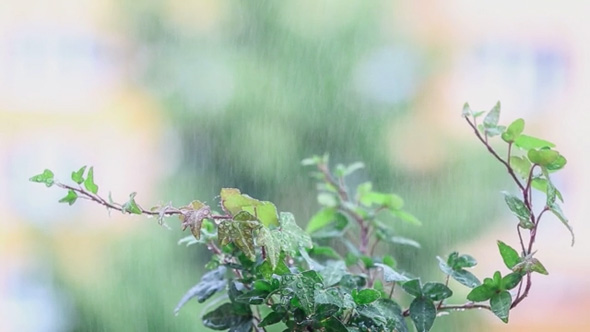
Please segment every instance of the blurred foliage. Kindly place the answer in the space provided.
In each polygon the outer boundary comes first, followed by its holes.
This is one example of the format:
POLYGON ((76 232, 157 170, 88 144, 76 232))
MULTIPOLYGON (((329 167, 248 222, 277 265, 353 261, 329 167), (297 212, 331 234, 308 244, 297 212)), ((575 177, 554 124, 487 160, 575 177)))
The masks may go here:
MULTIPOLYGON (((420 77, 428 77, 431 59, 407 38, 392 38, 381 33, 380 3, 357 1, 343 23, 323 23, 311 1, 302 1, 308 8, 293 1, 260 1, 254 5, 244 2, 220 2, 218 24, 207 30, 191 29, 175 21, 164 1, 128 1, 121 4, 121 20, 128 38, 137 49, 138 81, 157 97, 169 119, 167 124, 180 138, 182 150, 174 175, 164 181, 160 197, 184 203, 196 197, 213 197, 220 187, 237 187, 253 196, 274 201, 282 211, 293 211, 299 223, 303 225, 316 209, 312 181, 298 163, 305 156, 330 152, 331 159, 346 163, 362 159, 368 166, 377 190, 394 191, 404 195, 409 209, 415 212, 428 230, 400 229, 423 244, 421 250, 405 250, 396 254, 401 262, 414 262, 407 269, 416 273, 433 273, 433 257, 445 252, 448 243, 489 224, 494 219, 496 207, 502 203, 494 189, 502 186, 497 177, 504 171, 491 162, 480 162, 474 168, 473 161, 485 155, 483 151, 455 143, 451 150, 465 152, 448 155, 434 172, 420 173, 393 168, 387 150, 388 125, 412 114, 417 97, 411 94, 396 103, 385 103, 369 99, 354 91, 354 77, 360 63, 373 51, 383 46, 416 49, 420 77), (308 28, 302 17, 312 16, 308 28)), ((153 240, 172 235, 161 230, 161 234, 147 233, 152 237, 139 238, 137 234, 112 252, 112 270, 119 280, 100 280, 101 285, 114 287, 105 293, 104 286, 94 289, 74 290, 79 330, 183 330, 187 319, 201 326, 197 314, 174 317, 171 312, 182 291, 198 281, 200 264, 207 260, 203 253, 178 247, 144 252, 145 247, 172 246, 173 241, 153 240), (194 280, 184 279, 191 270, 194 280)), ((391 76, 391 82, 400 85, 408 83, 391 76)), ((336 20, 331 13, 325 12, 325 20, 336 20)), ((195 12, 195 18, 208 14, 195 12)), ((459 315, 445 321, 462 319, 459 315)), ((442 321, 437 327, 446 330, 442 321)), ((361 183, 363 178, 350 180, 361 183)))

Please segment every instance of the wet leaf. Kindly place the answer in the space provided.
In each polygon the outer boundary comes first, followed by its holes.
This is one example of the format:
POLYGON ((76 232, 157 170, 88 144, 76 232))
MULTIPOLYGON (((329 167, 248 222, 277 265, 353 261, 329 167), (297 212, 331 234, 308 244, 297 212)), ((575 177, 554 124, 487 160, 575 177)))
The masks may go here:
POLYGON ((228 280, 225 278, 226 270, 225 266, 219 266, 217 269, 210 271, 203 275, 199 283, 186 292, 176 307, 173 313, 177 314, 182 307, 190 300, 195 297, 199 303, 204 302, 217 292, 225 289, 228 280))
POLYGON ((273 269, 277 266, 281 251, 281 242, 278 236, 273 235, 273 231, 270 231, 267 227, 263 226, 258 230, 257 244, 265 248, 266 259, 271 265, 273 269))
POLYGON ((467 296, 467 299, 470 301, 477 302, 481 302, 489 300, 495 293, 496 289, 487 284, 483 284, 474 288, 473 288, 467 296))
POLYGON ((218 227, 218 239, 222 247, 229 243, 233 243, 243 252, 246 257, 252 261, 255 261, 256 257, 254 238, 254 230, 260 229, 260 225, 257 221, 245 220, 224 220, 218 227))
POLYGON ((423 295, 422 288, 421 284, 419 279, 412 279, 402 284, 402 287, 407 293, 416 297, 419 297, 423 295))
POLYGON ((526 206, 522 200, 515 196, 505 191, 501 193, 505 196, 506 203, 513 214, 522 220, 530 220, 530 210, 526 206))
MULTIPOLYGON (((238 331, 237 328, 243 325, 251 324, 252 317, 249 315, 241 315, 235 312, 233 307, 231 303, 224 303, 213 311, 209 312, 202 317, 203 323, 208 328, 215 330, 222 330, 233 329, 233 331, 238 331)), ((241 331, 250 331, 247 329, 241 328, 241 331)))
POLYGON ((276 234, 272 234, 280 241, 282 250, 288 253, 292 256, 296 256, 300 248, 312 248, 312 242, 310 236, 297 225, 294 217, 291 213, 281 212, 280 217, 280 227, 276 234))
POLYGON ((505 290, 510 290, 517 286, 520 282, 522 278, 522 274, 518 273, 514 272, 516 273, 511 273, 503 277, 502 280, 500 289, 505 290))
POLYGON ((84 187, 89 191, 94 194, 97 194, 98 190, 98 186, 94 183, 93 172, 93 167, 90 167, 88 171, 86 179, 84 181, 84 187))
POLYGON ((422 290, 424 294, 428 298, 433 301, 440 301, 445 299, 451 297, 453 293, 452 290, 445 285, 441 283, 428 282, 424 284, 424 285, 422 290))
POLYGON ((415 327, 418 332, 426 332, 431 329, 433 324, 436 317, 436 309, 433 302, 429 299, 422 297, 416 297, 412 302, 409 309, 410 311, 410 317, 414 323, 415 327))
POLYGON ((384 264, 379 263, 375 263, 374 265, 381 268, 383 271, 383 280, 386 282, 406 282, 410 280, 409 278, 399 273, 389 266, 384 264))
POLYGON ((508 323, 510 307, 512 303, 512 299, 510 293, 507 291, 503 291, 493 295, 490 300, 490 304, 492 312, 505 323, 508 323))
POLYGON ((47 169, 45 169, 43 173, 34 176, 29 179, 29 181, 39 183, 44 183, 47 187, 51 187, 54 183, 54 174, 51 170, 47 169))
POLYGON ((517 265, 521 260, 521 258, 517 251, 508 245, 501 241, 497 241, 497 243, 500 253, 505 264, 509 269, 513 269, 515 265, 517 265))
POLYGON ((355 302, 358 305, 368 304, 373 302, 381 297, 381 296, 380 292, 374 289, 364 289, 360 291, 353 290, 352 295, 355 302))
POLYGON ((258 327, 263 327, 275 324, 280 322, 283 318, 287 317, 287 313, 280 313, 272 311, 258 324, 258 327))

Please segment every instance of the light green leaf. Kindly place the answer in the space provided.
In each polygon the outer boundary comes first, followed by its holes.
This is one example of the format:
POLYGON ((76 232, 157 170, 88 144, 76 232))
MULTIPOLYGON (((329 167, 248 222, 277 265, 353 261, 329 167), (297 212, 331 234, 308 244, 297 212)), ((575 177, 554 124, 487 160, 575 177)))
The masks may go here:
POLYGON ((396 271, 391 267, 387 265, 379 263, 375 263, 374 265, 383 269, 383 280, 386 282, 408 282, 410 279, 396 271))
MULTIPOLYGON (((548 181, 544 178, 536 177, 532 179, 531 186, 535 189, 547 194, 548 185, 548 181)), ((555 191, 556 197, 560 199, 559 200, 563 202, 563 198, 561 192, 554 187, 556 192, 555 191)))
POLYGON ((467 296, 467 299, 470 301, 477 302, 481 302, 489 300, 495 293, 495 289, 485 284, 483 284, 474 288, 473 288, 467 296))
POLYGON ((265 248, 266 259, 271 265, 273 269, 275 269, 280 256, 281 250, 281 244, 280 239, 273 235, 272 231, 263 225, 258 231, 257 244, 265 248))
POLYGON ((517 138, 515 139, 514 144, 518 147, 524 150, 536 149, 548 147, 552 149, 556 145, 548 141, 527 135, 522 134, 517 138))
POLYGON ((492 312, 505 323, 508 323, 510 307, 512 303, 512 299, 510 293, 507 291, 503 291, 493 295, 490 300, 490 304, 492 312))
POLYGON ((54 183, 54 174, 51 170, 47 169, 46 168, 42 174, 40 174, 36 175, 30 178, 29 181, 39 183, 44 183, 47 187, 51 187, 54 183))
POLYGON ((548 206, 550 210, 562 223, 568 230, 570 232, 572 240, 571 245, 572 246, 574 245, 575 241, 575 237, 572 226, 569 223, 569 221, 562 211, 560 206, 556 203, 552 203, 554 204, 548 205, 548 206))
POLYGON ((431 329, 433 324, 436 317, 436 309, 433 302, 429 299, 422 297, 416 297, 412 302, 409 309, 410 311, 410 317, 414 323, 415 327, 418 332, 426 332, 431 329))
POLYGON ((84 182, 84 187, 89 191, 94 194, 97 194, 98 190, 98 186, 94 183, 93 174, 93 167, 90 167, 86 178, 84 182))
POLYGON ((58 201, 61 203, 68 203, 70 206, 74 204, 78 197, 77 193, 74 191, 70 189, 67 194, 67 195, 58 201))
POLYGON ((509 208, 515 216, 522 220, 530 220, 530 210, 526 206, 522 200, 515 196, 507 192, 503 191, 502 193, 505 197, 505 200, 509 208))
POLYGON ((137 214, 142 214, 142 210, 141 209, 137 204, 134 199, 137 193, 135 192, 134 192, 129 195, 129 199, 126 203, 122 205, 122 213, 137 214))
POLYGON ((246 211, 255 216, 264 226, 279 226, 276 206, 270 202, 266 201, 260 201, 240 192, 238 189, 232 188, 223 188, 220 193, 221 203, 225 209, 233 215, 237 214, 241 211, 246 211))
POLYGON ((534 149, 530 149, 527 154, 528 159, 533 163, 539 165, 544 166, 549 165, 556 161, 559 156, 559 152, 554 150, 546 149, 539 149, 541 150, 534 149))
POLYGON ((510 159, 510 165, 523 179, 527 179, 529 175, 532 165, 530 161, 525 157, 511 156, 510 159))
POLYGON ((282 250, 288 253, 292 256, 296 256, 300 248, 312 248, 312 242, 310 236, 297 225, 294 217, 291 213, 281 212, 280 215, 280 229, 273 235, 280 240, 282 250))
POLYGON ((403 221, 407 223, 419 226, 423 225, 422 224, 422 222, 416 217, 410 213, 402 210, 395 210, 397 211, 392 211, 392 214, 403 221))
POLYGON ((360 291, 353 290, 352 295, 355 302, 358 305, 368 304, 373 302, 381 297, 381 296, 380 292, 374 289, 364 289, 360 291))
POLYGON ((530 270, 544 275, 548 275, 549 274, 548 272, 541 262, 535 258, 533 258, 532 257, 531 262, 530 270))
POLYGON ((323 192, 325 193, 319 193, 317 197, 318 203, 321 205, 331 208, 335 207, 338 205, 338 201, 334 194, 323 192))
POLYGON ((500 113, 501 105, 499 101, 498 101, 494 107, 492 109, 486 116, 484 119, 483 123, 485 128, 489 128, 496 127, 498 124, 500 113))
POLYGON ((517 251, 508 245, 501 241, 497 241, 497 243, 500 253, 505 264, 509 269, 511 269, 521 261, 521 258, 517 251))
POLYGON ((545 168, 551 172, 556 171, 564 167, 567 163, 567 161, 565 157, 564 157, 560 154, 558 158, 556 160, 549 164, 545 165, 545 168))
POLYGON ((82 184, 84 181, 84 177, 83 177, 85 170, 87 166, 82 166, 78 171, 72 172, 71 177, 72 180, 78 184, 82 184))
POLYGON ((514 142, 515 139, 518 138, 524 129, 525 123, 523 119, 519 118, 511 123, 508 127, 504 133, 502 133, 502 139, 507 142, 510 143, 514 142))

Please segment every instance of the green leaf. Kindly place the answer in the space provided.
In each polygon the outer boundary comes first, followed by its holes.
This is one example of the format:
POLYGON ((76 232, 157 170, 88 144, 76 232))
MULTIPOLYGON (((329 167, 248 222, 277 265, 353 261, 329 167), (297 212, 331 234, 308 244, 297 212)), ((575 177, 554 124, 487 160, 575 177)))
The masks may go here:
POLYGON ((453 293, 452 290, 445 285, 441 283, 428 282, 424 284, 424 285, 422 290, 425 296, 434 301, 440 301, 450 297, 453 293))
POLYGON ((322 277, 324 286, 326 287, 330 287, 340 282, 344 275, 348 274, 346 267, 343 261, 332 261, 327 264, 328 265, 319 272, 322 277))
POLYGON ((266 201, 260 201, 240 192, 238 189, 232 188, 223 188, 220 193, 221 201, 222 206, 233 215, 237 214, 241 211, 246 211, 253 215, 264 225, 268 227, 272 225, 277 226, 279 225, 276 206, 270 202, 266 201))
POLYGON ((548 207, 551 212, 557 217, 568 230, 570 232, 572 240, 571 245, 572 246, 574 245, 575 241, 575 237, 572 226, 569 224, 569 220, 565 217, 561 208, 557 203, 554 203, 548 206, 548 207))
POLYGON ((391 267, 387 265, 379 263, 375 263, 374 265, 383 269, 383 280, 386 282, 409 282, 410 280, 409 278, 401 274, 396 271, 391 267))
POLYGON ((218 238, 221 246, 225 246, 232 241, 251 261, 255 261, 256 255, 253 231, 259 229, 261 225, 257 221, 245 220, 241 221, 231 220, 224 220, 218 227, 218 238))
POLYGON ((520 282, 522 278, 522 274, 518 273, 510 273, 502 278, 501 286, 500 289, 504 290, 508 290, 512 289, 517 286, 520 282))
POLYGON ((378 310, 382 317, 386 318, 387 326, 391 332, 394 330, 398 332, 407 332, 408 330, 405 320, 402 314, 402 310, 400 306, 394 301, 390 299, 381 298, 371 304, 372 307, 378 310))
POLYGON ((521 220, 529 220, 531 212, 526 206, 522 200, 515 196, 507 192, 503 191, 502 194, 504 195, 506 203, 511 211, 516 216, 521 220))
POLYGON ((210 271, 203 275, 199 283, 186 292, 174 310, 174 314, 178 314, 179 310, 190 300, 195 297, 199 303, 204 302, 217 292, 224 290, 227 284, 227 279, 225 278, 226 270, 225 266, 219 266, 217 269, 210 271))
POLYGON ((281 212, 280 215, 280 230, 272 234, 280 241, 282 250, 288 253, 292 256, 296 256, 300 248, 312 248, 312 242, 310 236, 297 225, 294 217, 291 213, 281 212))
POLYGON ((78 197, 77 193, 74 191, 70 189, 67 194, 66 196, 59 200, 59 203, 68 203, 70 206, 74 204, 78 197))
POLYGON ((381 240, 388 243, 394 244, 405 245, 417 248, 421 248, 421 246, 417 241, 407 238, 399 236, 391 236, 386 232, 379 230, 378 230, 376 234, 380 241, 381 240))
POLYGON ((467 299, 474 302, 481 302, 489 300, 495 293, 495 289, 485 284, 483 284, 474 288, 473 288, 467 296, 467 299))
POLYGON ((527 179, 529 175, 532 165, 530 161, 525 157, 511 156, 510 159, 510 165, 523 179, 527 179))
POLYGON ((282 288, 287 288, 291 289, 298 300, 301 308, 308 314, 312 312, 315 304, 315 294, 316 284, 319 284, 319 289, 323 288, 321 277, 316 271, 306 271, 302 273, 282 276, 281 280, 282 288))
MULTIPOLYGON (((500 289, 502 285, 502 280, 501 273, 498 271, 496 271, 493 276, 492 283, 492 284, 496 289, 500 289)), ((484 281, 485 283, 485 280, 484 281)))
POLYGON ((347 332, 349 331, 343 323, 335 317, 333 316, 326 319, 321 322, 321 326, 323 327, 323 331, 330 332, 347 332))
POLYGON ((258 327, 263 327, 271 325, 278 323, 285 317, 287 317, 287 313, 280 313, 272 311, 258 324, 258 327))
POLYGON ((514 142, 515 139, 518 138, 524 129, 525 123, 523 119, 519 118, 511 123, 508 127, 504 133, 502 133, 502 139, 507 142, 510 143, 514 142))
POLYGON ((278 236, 275 236, 267 227, 263 226, 258 230, 257 241, 257 245, 264 247, 266 255, 266 260, 268 260, 274 270, 277 265, 281 252, 281 242, 278 236))
POLYGON ((308 250, 308 253, 313 256, 322 256, 333 259, 340 260, 343 258, 340 255, 336 250, 331 247, 327 246, 321 246, 315 245, 314 247, 308 250))
POLYGON ((126 203, 122 205, 122 213, 137 214, 142 214, 142 211, 135 201, 136 192, 134 192, 129 195, 129 199, 126 203))
POLYGON ((416 297, 420 297, 423 295, 422 291, 422 287, 419 279, 412 279, 402 284, 402 287, 407 293, 416 297))
POLYGON ((71 177, 71 178, 74 182, 78 184, 82 184, 84 181, 84 177, 83 177, 85 170, 87 166, 83 166, 83 167, 78 170, 79 171, 72 172, 71 177))
POLYGON ((546 169, 550 171, 556 171, 564 167, 567 163, 567 161, 565 157, 564 157, 560 154, 558 158, 554 161, 553 162, 546 165, 545 166, 546 169))
POLYGON ((251 290, 236 297, 235 300, 236 302, 245 303, 252 305, 259 305, 265 302, 265 301, 269 294, 269 292, 264 290, 251 290))
MULTIPOLYGON (((532 179, 531 186, 535 189, 547 194, 548 185, 548 181, 544 178, 541 178, 537 177, 532 179)), ((556 197, 559 198, 563 203, 563 198, 561 193, 555 188, 556 193, 556 197)))
POLYGON ((474 114, 470 107, 468 103, 465 103, 462 110, 462 117, 466 118, 474 114))
POLYGON ((497 243, 500 253, 505 264, 509 269, 511 269, 521 261, 521 258, 517 251, 508 245, 501 241, 497 241, 497 243))
POLYGON ((412 302, 409 309, 410 311, 410 317, 414 323, 415 327, 418 332, 426 332, 431 329, 433 324, 436 317, 436 309, 433 302, 429 299, 422 297, 416 297, 412 302))
POLYGON ((413 215, 408 212, 401 210, 397 210, 395 211, 391 211, 393 215, 405 222, 411 224, 419 226, 423 225, 422 224, 422 222, 417 218, 413 215))
POLYGON ((336 207, 338 205, 338 201, 335 195, 334 194, 322 192, 323 193, 318 193, 317 200, 319 204, 327 207, 332 208, 336 207))
POLYGON ((47 169, 45 169, 42 174, 39 174, 34 176, 29 179, 29 181, 39 183, 44 183, 47 187, 51 187, 54 183, 54 174, 51 170, 47 169))
POLYGON ((454 279, 460 283, 470 288, 478 287, 481 283, 472 273, 463 269, 463 267, 473 267, 477 263, 474 258, 468 255, 460 255, 456 252, 451 253, 446 261, 440 257, 437 257, 439 263, 439 267, 444 274, 450 275, 454 279), (450 263, 453 267, 449 266, 450 263))
POLYGON ((535 258, 532 258, 531 260, 530 271, 533 271, 544 275, 548 275, 549 274, 548 272, 541 262, 535 258))
POLYGON ((545 166, 549 165, 556 161, 559 156, 559 152, 554 150, 546 149, 539 149, 541 150, 534 149, 530 149, 527 154, 528 159, 533 163, 538 165, 545 166))
POLYGON ((548 147, 551 148, 555 147, 555 144, 551 143, 551 142, 530 136, 522 134, 517 138, 515 139, 514 144, 518 147, 524 150, 536 149, 548 147))
POLYGON ((483 121, 484 127, 489 128, 496 127, 498 124, 500 113, 501 105, 499 101, 498 101, 494 107, 492 109, 486 116, 483 121))
POLYGON ((470 272, 466 270, 461 269, 461 270, 454 271, 450 274, 452 278, 467 287, 472 288, 479 286, 481 283, 477 277, 470 272))
POLYGON ((179 216, 183 227, 189 227, 193 235, 196 240, 200 240, 202 224, 206 218, 210 217, 211 212, 210 207, 199 201, 195 200, 188 205, 180 209, 182 213, 179 216))
POLYGON ((381 296, 380 292, 374 289, 364 289, 358 292, 355 289, 352 293, 352 296, 356 304, 359 305, 368 304, 373 302, 381 297, 381 296))
POLYGON ((97 194, 98 190, 98 186, 94 183, 93 172, 93 167, 90 167, 86 178, 84 181, 84 187, 89 191, 94 194, 97 194))
POLYGON ((382 260, 384 265, 385 264, 391 268, 395 268, 395 267, 397 264, 394 258, 390 255, 385 255, 382 260))
POLYGON ((469 268, 473 267, 477 265, 477 261, 472 256, 468 255, 460 255, 456 252, 452 252, 449 256, 447 260, 447 264, 454 270, 457 270, 465 268, 469 268))
POLYGON ((491 309, 493 313, 505 323, 508 323, 510 307, 512 303, 512 299, 510 293, 507 291, 502 291, 502 292, 495 294, 491 297, 490 302, 491 309))
POLYGON ((311 218, 309 222, 306 227, 306 232, 312 233, 325 227, 329 225, 333 221, 336 216, 337 212, 334 208, 324 208, 319 211, 313 216, 311 218))
POLYGON ((231 303, 224 303, 213 311, 209 312, 202 317, 203 323, 208 328, 215 330, 223 330, 232 329, 235 331, 242 325, 247 325, 252 318, 251 315, 241 315, 236 313, 231 303))

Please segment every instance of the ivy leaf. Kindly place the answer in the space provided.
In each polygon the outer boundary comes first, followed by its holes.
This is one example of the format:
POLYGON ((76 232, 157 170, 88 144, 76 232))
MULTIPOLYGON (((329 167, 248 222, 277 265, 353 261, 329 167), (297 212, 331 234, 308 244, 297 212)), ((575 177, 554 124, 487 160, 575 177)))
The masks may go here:
POLYGON ((190 300, 196 296, 198 303, 202 303, 208 299, 214 294, 219 291, 224 290, 227 284, 227 279, 225 278, 226 270, 225 266, 219 266, 217 269, 210 271, 203 275, 199 283, 186 292, 174 310, 174 314, 178 314, 179 310, 190 300))
POLYGON ((553 204, 548 205, 549 210, 557 217, 568 230, 570 232, 572 240, 571 243, 572 247, 575 243, 575 237, 572 226, 569 224, 569 220, 566 217, 558 204, 554 202, 553 204))
POLYGON ((308 314, 312 312, 315 304, 315 294, 316 284, 319 284, 319 289, 323 288, 321 277, 316 271, 306 271, 301 274, 286 275, 281 278, 282 288, 287 288, 291 289, 298 300, 301 308, 308 314))
POLYGON ((490 300, 490 304, 492 312, 505 323, 508 323, 510 307, 512 303, 512 299, 510 293, 507 291, 503 291, 493 295, 490 300))
POLYGON ((533 149, 546 148, 544 147, 552 148, 556 145, 548 141, 527 135, 522 134, 514 140, 514 144, 518 147, 526 151, 533 149))
POLYGON ((182 213, 179 216, 180 221, 181 219, 182 224, 185 228, 188 226, 196 240, 200 240, 203 221, 210 216, 211 212, 210 207, 199 201, 195 200, 188 205, 190 206, 183 207, 181 210, 182 213))
POLYGON ((521 260, 520 256, 517 251, 508 245, 501 241, 497 241, 497 243, 500 253, 505 264, 509 269, 513 269, 515 265, 517 265, 521 260))
POLYGON ((134 199, 137 193, 135 192, 134 192, 129 195, 129 199, 126 203, 122 205, 122 213, 137 214, 142 214, 142 210, 141 209, 137 204, 134 199))
POLYGON ((407 332, 408 330, 405 320, 402 314, 402 309, 394 300, 382 298, 370 304, 379 311, 383 317, 385 317, 387 322, 387 326, 390 330, 394 330, 400 332, 407 332))
POLYGON ((89 191, 94 194, 97 194, 98 190, 98 186, 94 183, 93 172, 93 167, 90 167, 86 178, 84 182, 84 187, 89 191))
POLYGON ((352 296, 356 304, 359 305, 368 304, 373 302, 380 298, 381 296, 380 292, 374 289, 364 289, 360 291, 354 290, 353 289, 352 296))
POLYGON ((424 297, 416 297, 412 302, 409 309, 410 311, 410 317, 414 323, 415 327, 418 332, 426 332, 431 329, 433 324, 436 317, 436 309, 433 302, 431 300, 424 297))
POLYGON ((259 222, 250 220, 224 220, 218 227, 218 239, 221 246, 224 246, 231 242, 232 242, 243 252, 246 257, 252 261, 255 261, 256 255, 253 232, 261 227, 259 222))
POLYGON ((270 202, 266 201, 260 201, 245 194, 241 194, 240 190, 233 188, 223 188, 220 194, 222 206, 234 216, 241 211, 246 211, 255 216, 264 226, 279 226, 276 206, 270 202))
POLYGON ((202 317, 203 323, 208 328, 215 330, 223 330, 232 329, 237 332, 236 328, 242 325, 247 325, 252 319, 251 315, 241 315, 235 311, 231 303, 224 303, 213 311, 209 312, 202 317))
POLYGON ((347 269, 346 271, 346 266, 343 261, 332 261, 327 264, 328 265, 319 272, 322 277, 324 286, 326 287, 330 287, 339 283, 344 275, 348 274, 347 269))
POLYGON ((294 217, 291 213, 281 212, 280 215, 280 226, 279 231, 276 232, 276 236, 280 242, 282 250, 288 253, 292 256, 296 256, 300 248, 312 248, 313 246, 310 236, 297 225, 294 217))
POLYGON ((68 203, 70 206, 74 204, 78 197, 77 193, 74 191, 70 189, 67 194, 66 196, 59 200, 59 203, 68 203))
POLYGON ((503 190, 502 194, 504 195, 506 203, 513 214, 521 220, 529 220, 530 216, 530 210, 526 206, 522 200, 515 196, 503 190))
POLYGON ((85 170, 87 166, 83 166, 77 171, 72 172, 71 177, 71 178, 74 182, 78 184, 82 184, 84 181, 84 177, 83 177, 85 170))
POLYGON ((501 137, 505 142, 510 143, 514 142, 515 139, 518 138, 524 129, 525 123, 523 119, 519 118, 511 123, 508 127, 504 133, 502 133, 501 137))
POLYGON ((445 299, 451 297, 453 293, 452 290, 442 283, 437 283, 429 282, 424 285, 422 290, 425 296, 434 301, 440 301, 445 299))
POLYGON ((273 235, 272 231, 270 231, 267 227, 263 226, 258 231, 257 241, 257 245, 265 247, 266 259, 271 265, 273 269, 276 268, 280 256, 281 250, 281 243, 279 238, 273 235))
POLYGON ((311 233, 323 228, 330 224, 334 219, 337 213, 334 208, 324 208, 319 211, 313 216, 311 218, 306 227, 306 232, 311 233))
POLYGON ((39 174, 34 176, 29 179, 29 181, 39 183, 44 183, 47 187, 51 187, 54 183, 54 174, 51 170, 47 169, 45 169, 42 174, 39 174))
POLYGON ((410 280, 409 278, 399 273, 389 266, 384 264, 378 263, 373 264, 383 269, 383 280, 386 282, 405 282, 410 280))

